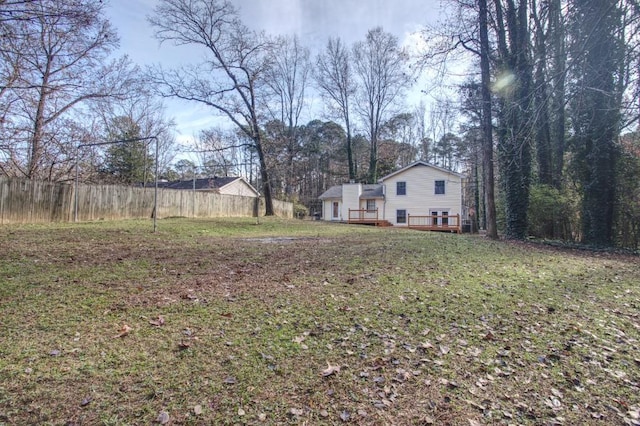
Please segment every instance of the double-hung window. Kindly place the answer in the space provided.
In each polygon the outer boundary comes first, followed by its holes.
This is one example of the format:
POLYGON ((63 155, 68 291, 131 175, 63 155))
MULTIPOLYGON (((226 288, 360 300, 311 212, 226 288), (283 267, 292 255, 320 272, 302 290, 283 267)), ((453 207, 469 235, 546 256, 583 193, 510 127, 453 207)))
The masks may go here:
POLYGON ((396 211, 396 223, 399 224, 403 224, 407 223, 407 213, 405 209, 401 209, 396 211))
POLYGON ((406 195, 406 182, 402 181, 403 182, 397 182, 396 187, 396 195, 400 196, 401 195, 406 195))
POLYGON ((445 194, 445 181, 443 180, 436 180, 435 183, 435 194, 437 195, 441 195, 445 194))

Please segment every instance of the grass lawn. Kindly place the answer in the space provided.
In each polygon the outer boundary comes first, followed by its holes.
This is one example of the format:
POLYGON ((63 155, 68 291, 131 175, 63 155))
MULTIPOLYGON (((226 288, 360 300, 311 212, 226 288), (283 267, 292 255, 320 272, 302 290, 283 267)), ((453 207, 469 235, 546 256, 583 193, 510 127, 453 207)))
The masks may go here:
POLYGON ((141 424, 240 424, 481 425, 488 424, 563 425, 640 425, 640 257, 562 250, 519 243, 487 241, 482 237, 273 219, 190 220, 172 219, 158 221, 158 233, 152 233, 150 221, 108 222, 0 227, 0 424, 110 425, 141 424))

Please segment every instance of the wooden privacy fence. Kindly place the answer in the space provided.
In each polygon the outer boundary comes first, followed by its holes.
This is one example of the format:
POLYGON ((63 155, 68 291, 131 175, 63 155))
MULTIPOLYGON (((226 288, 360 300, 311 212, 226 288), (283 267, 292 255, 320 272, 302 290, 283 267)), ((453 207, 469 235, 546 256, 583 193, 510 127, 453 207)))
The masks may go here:
MULTIPOLYGON (((50 222, 70 222, 74 220, 74 204, 75 200, 74 185, 55 183, 24 179, 0 177, 0 224, 50 222)), ((151 218, 153 213, 154 199, 154 188, 143 188, 112 185, 78 185, 78 221, 130 219, 135 218, 151 218)), ((208 192, 159 188, 157 204, 158 208, 158 219, 175 216, 190 217, 254 217, 259 210, 262 215, 265 211, 264 200, 250 197, 217 194, 208 192)), ((293 203, 273 200, 275 215, 287 218, 293 218, 293 203)))

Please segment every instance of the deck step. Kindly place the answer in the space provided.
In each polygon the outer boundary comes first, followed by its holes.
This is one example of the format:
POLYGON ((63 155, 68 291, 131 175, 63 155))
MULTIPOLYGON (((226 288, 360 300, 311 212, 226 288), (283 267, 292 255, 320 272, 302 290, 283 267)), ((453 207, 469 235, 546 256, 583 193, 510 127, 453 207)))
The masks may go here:
POLYGON ((376 222, 376 226, 385 227, 392 227, 393 225, 392 223, 386 220, 380 220, 376 222))

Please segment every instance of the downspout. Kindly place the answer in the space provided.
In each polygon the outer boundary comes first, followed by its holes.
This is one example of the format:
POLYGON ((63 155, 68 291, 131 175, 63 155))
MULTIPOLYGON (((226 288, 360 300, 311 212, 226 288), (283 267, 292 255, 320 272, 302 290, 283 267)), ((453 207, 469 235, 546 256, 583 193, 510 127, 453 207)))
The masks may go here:
POLYGON ((386 184, 383 183, 382 185, 383 205, 383 211, 382 220, 386 220, 386 184))

